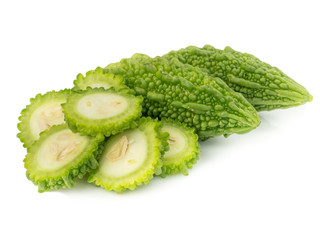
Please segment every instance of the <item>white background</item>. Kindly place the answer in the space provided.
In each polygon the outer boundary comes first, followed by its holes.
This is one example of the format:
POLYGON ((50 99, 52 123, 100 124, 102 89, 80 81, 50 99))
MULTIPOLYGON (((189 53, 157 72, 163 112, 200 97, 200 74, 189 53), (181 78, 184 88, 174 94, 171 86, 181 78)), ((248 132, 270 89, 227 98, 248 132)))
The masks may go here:
POLYGON ((174 1, 1 1, 0 6, 1 128, 1 156, 0 239, 198 239, 246 239, 291 239, 320 240, 320 135, 319 124, 320 114, 319 27, 320 19, 317 1, 174 1), (26 179, 23 161, 26 151, 16 136, 18 119, 21 110, 29 103, 29 99, 39 93, 71 87, 77 74, 114 62, 138 52, 154 56, 191 45, 202 46, 209 44, 221 49, 228 45, 239 51, 251 53, 268 63, 278 67, 309 90, 314 97, 313 102, 295 108, 260 113, 261 125, 255 130, 245 135, 233 135, 226 139, 222 137, 215 138, 201 144, 202 156, 187 178, 181 175, 155 179, 147 186, 119 195, 82 182, 72 189, 39 194, 36 187, 26 179))

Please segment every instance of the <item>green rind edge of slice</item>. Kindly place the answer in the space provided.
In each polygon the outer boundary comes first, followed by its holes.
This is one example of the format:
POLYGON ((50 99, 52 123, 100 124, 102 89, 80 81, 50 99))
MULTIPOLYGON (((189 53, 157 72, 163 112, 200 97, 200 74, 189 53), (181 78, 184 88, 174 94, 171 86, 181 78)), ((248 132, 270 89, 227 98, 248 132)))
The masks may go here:
POLYGON ((190 151, 180 159, 177 159, 177 161, 173 162, 166 163, 163 158, 163 163, 161 177, 165 177, 168 175, 173 175, 178 173, 182 173, 184 175, 188 175, 188 169, 192 169, 193 165, 194 165, 198 162, 199 156, 201 152, 199 146, 198 138, 197 134, 194 133, 194 129, 188 127, 184 124, 180 122, 168 119, 162 119, 163 125, 166 125, 171 126, 177 128, 181 131, 187 136, 189 136, 188 139, 188 144, 192 150, 193 151, 190 151))
POLYGON ((35 172, 39 170, 33 170, 34 164, 34 158, 38 151, 42 143, 50 136, 55 133, 69 128, 68 127, 67 124, 59 124, 61 125, 56 125, 47 130, 40 133, 40 138, 36 141, 34 143, 31 148, 28 148, 28 152, 24 160, 24 166, 26 170, 26 175, 28 179, 38 186, 38 191, 43 192, 67 187, 72 188, 75 184, 75 180, 83 178, 84 175, 90 172, 98 167, 98 163, 97 159, 99 159, 103 151, 104 143, 104 136, 100 134, 95 137, 90 137, 88 144, 82 152, 76 157, 82 160, 77 160, 75 164, 72 164, 73 160, 63 168, 58 170, 60 172, 54 176, 40 176, 35 172))
POLYGON ((63 89, 65 90, 55 91, 51 91, 44 94, 38 94, 33 98, 30 99, 30 104, 25 107, 21 112, 19 118, 18 118, 20 122, 17 125, 18 130, 20 131, 17 135, 17 136, 23 144, 23 147, 28 148, 29 148, 36 139, 32 136, 31 130, 29 125, 30 123, 30 119, 32 114, 36 109, 47 101, 52 99, 59 99, 63 98, 67 99, 71 92, 71 90, 69 89, 63 89))
POLYGON ((142 109, 141 104, 143 100, 142 96, 136 96, 132 95, 122 92, 114 91, 113 89, 93 88, 93 89, 89 87, 85 90, 73 91, 72 95, 68 98, 66 103, 62 104, 63 111, 65 115, 65 119, 70 129, 74 132, 78 132, 85 135, 95 136, 97 134, 101 133, 107 137, 118 133, 126 129, 132 128, 137 125, 136 121, 141 115, 141 111, 142 109), (127 108, 131 111, 130 115, 126 112, 107 119, 109 120, 104 123, 105 119, 97 120, 87 118, 75 111, 74 108, 80 98, 89 94, 94 94, 97 93, 110 93, 124 97, 125 99, 129 99, 128 102, 131 105, 127 108), (125 120, 121 121, 122 114, 125 114, 125 120), (114 118, 113 122, 109 121, 114 118))
POLYGON ((75 81, 74 79, 74 86, 72 89, 73 91, 80 90, 84 90, 92 84, 95 83, 106 83, 111 86, 109 87, 111 88, 115 88, 113 89, 118 90, 122 88, 126 88, 126 87, 123 83, 123 78, 119 75, 115 75, 111 73, 107 73, 100 67, 98 67, 94 70, 89 71, 83 76, 80 72, 77 76, 75 81))
POLYGON ((142 168, 140 168, 117 181, 109 182, 104 180, 105 176, 103 173, 99 172, 99 168, 92 172, 88 179, 88 183, 92 183, 109 191, 114 191, 118 193, 124 192, 126 190, 133 190, 139 186, 143 184, 148 185, 151 179, 156 175, 161 174, 162 160, 161 160, 164 154, 168 149, 168 145, 167 140, 169 135, 166 133, 161 133, 160 130, 162 126, 162 123, 149 117, 145 118, 140 118, 137 129, 138 128, 144 131, 144 129, 151 125, 154 135, 152 141, 151 151, 153 156, 151 161, 150 166, 143 174, 136 174, 142 168), (124 181, 123 178, 129 179, 131 177, 130 181, 124 181))

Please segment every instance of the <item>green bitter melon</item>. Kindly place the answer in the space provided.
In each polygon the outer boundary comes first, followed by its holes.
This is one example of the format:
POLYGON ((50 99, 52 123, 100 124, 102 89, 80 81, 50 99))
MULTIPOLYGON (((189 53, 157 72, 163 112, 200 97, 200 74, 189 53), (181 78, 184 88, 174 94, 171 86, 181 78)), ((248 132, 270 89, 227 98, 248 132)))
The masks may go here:
POLYGON ((177 120, 184 123, 189 127, 195 128, 197 133, 202 140, 221 135, 227 136, 233 133, 245 133, 257 127, 260 123, 259 116, 256 111, 241 94, 235 92, 231 89, 219 78, 214 78, 197 68, 182 63, 177 59, 172 58, 168 60, 160 57, 154 59, 142 54, 136 54, 128 59, 123 59, 118 63, 111 64, 106 67, 104 71, 123 76, 125 85, 134 90, 136 95, 140 95, 144 97, 142 108, 143 114, 146 116, 177 120))
POLYGON ((17 135, 22 143, 24 143, 23 146, 27 148, 31 146, 33 142, 39 138, 39 134, 43 131, 50 128, 51 126, 60 124, 64 122, 64 113, 63 115, 61 104, 66 102, 66 100, 70 94, 70 89, 66 89, 57 92, 55 91, 48 92, 44 95, 40 94, 36 95, 36 97, 30 99, 30 104, 26 108, 21 111, 21 115, 19 118, 18 128, 20 131, 17 135))
POLYGON ((300 105, 312 100, 312 97, 306 89, 289 77, 276 67, 273 67, 250 54, 238 52, 229 47, 222 50, 217 49, 209 45, 207 45, 202 48, 192 46, 176 51, 172 51, 162 57, 169 58, 177 58, 183 63, 189 64, 193 66, 198 67, 207 72, 214 77, 218 77, 225 81, 232 89, 244 95, 247 100, 259 111, 270 110, 282 108, 287 108, 300 105))
POLYGON ((136 121, 141 115, 141 103, 143 99, 142 97, 132 95, 120 92, 117 92, 112 89, 94 88, 95 89, 88 88, 87 90, 74 92, 68 99, 66 103, 62 104, 64 115, 65 113, 65 119, 72 131, 88 135, 94 135, 101 133, 107 136, 115 134, 131 127, 136 126, 136 121))
POLYGON ((26 174, 28 179, 38 186, 38 191, 42 192, 66 187, 70 188, 74 186, 76 178, 82 178, 87 173, 98 167, 97 157, 99 158, 103 149, 103 142, 104 138, 102 134, 98 134, 96 137, 82 136, 77 133, 73 133, 64 122, 64 124, 56 125, 45 131, 40 134, 40 138, 28 149, 28 153, 24 161, 27 172, 26 174))
POLYGON ((108 89, 112 87, 116 90, 118 90, 125 87, 123 83, 123 78, 120 76, 116 76, 110 73, 105 73, 102 68, 98 67, 94 70, 88 71, 84 77, 81 73, 77 75, 76 79, 74 82, 74 86, 73 90, 86 90, 88 86, 89 87, 94 88, 98 88, 103 87, 104 89, 108 89))
POLYGON ((163 127, 160 131, 169 133, 169 137, 168 141, 169 145, 169 150, 165 154, 162 160, 163 161, 162 172, 161 176, 164 177, 167 175, 172 174, 181 173, 188 176, 188 169, 191 169, 194 164, 195 164, 199 158, 200 151, 199 149, 198 136, 194 133, 194 129, 189 128, 177 121, 167 120, 162 120, 163 127))
POLYGON ((137 128, 130 129, 116 135, 110 137, 106 142, 104 151, 99 161, 99 168, 94 171, 89 177, 88 182, 93 182, 98 186, 110 191, 112 190, 119 193, 128 189, 132 190, 143 184, 148 184, 155 174, 157 175, 161 174, 161 169, 162 163, 161 158, 166 150, 168 150, 168 145, 167 140, 169 135, 166 133, 160 133, 161 123, 150 118, 141 118, 137 128))

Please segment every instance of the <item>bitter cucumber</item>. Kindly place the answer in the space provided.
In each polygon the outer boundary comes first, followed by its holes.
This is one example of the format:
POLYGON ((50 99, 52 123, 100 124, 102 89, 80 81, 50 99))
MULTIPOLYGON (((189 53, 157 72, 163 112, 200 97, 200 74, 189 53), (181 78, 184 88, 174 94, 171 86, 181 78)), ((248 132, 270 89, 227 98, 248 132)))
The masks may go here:
POLYGON ((154 59, 142 54, 135 54, 132 58, 126 59, 122 59, 120 62, 108 65, 104 70, 124 77, 124 84, 134 91, 136 95, 140 95, 144 97, 142 108, 143 115, 163 119, 168 119, 177 120, 184 123, 189 127, 195 128, 197 133, 202 140, 221 135, 227 136, 233 133, 245 133, 250 131, 258 126, 260 122, 258 114, 242 95, 233 91, 220 78, 214 78, 197 68, 182 63, 177 59, 172 58, 168 60, 160 57, 154 59))
POLYGON ((198 67, 207 72, 211 75, 223 79, 228 85, 232 89, 244 95, 247 100, 259 111, 272 110, 282 108, 287 108, 300 105, 312 100, 310 93, 302 86, 289 77, 276 67, 273 67, 250 54, 238 52, 229 47, 222 50, 217 49, 209 45, 207 45, 202 48, 192 46, 176 51, 172 51, 162 57, 168 58, 177 58, 183 63, 189 64, 193 66, 198 67))
POLYGON ((40 134, 40 138, 28 149, 28 153, 24 161, 28 179, 38 186, 38 191, 41 192, 66 187, 70 188, 74 186, 76 178, 82 178, 85 174, 98 167, 98 163, 96 159, 100 157, 103 149, 103 143, 104 138, 102 134, 98 134, 96 137, 82 136, 78 133, 74 133, 68 128, 66 124, 62 124, 54 126, 40 134))
POLYGON ((141 119, 137 128, 127 130, 111 137, 106 142, 104 151, 99 161, 99 168, 94 171, 89 177, 88 182, 93 182, 97 185, 109 191, 113 190, 120 193, 128 189, 132 190, 143 184, 148 184, 155 174, 161 174, 161 169, 162 163, 161 158, 168 147, 167 139, 169 135, 166 133, 162 134, 160 133, 161 123, 151 119, 152 118, 141 118, 141 119))
POLYGON ((75 81, 74 82, 74 86, 73 90, 86 90, 88 86, 89 87, 94 88, 98 88, 102 87, 105 89, 113 88, 117 90, 122 88, 126 86, 123 83, 123 78, 120 76, 116 76, 110 73, 105 73, 102 68, 98 67, 94 70, 90 71, 88 71, 84 77, 82 74, 78 74, 75 81))
POLYGON ((71 94, 69 89, 65 89, 57 92, 55 91, 48 92, 44 95, 40 94, 36 95, 36 97, 30 99, 30 104, 26 108, 21 111, 21 115, 19 118, 18 128, 20 131, 17 135, 24 144, 23 146, 27 148, 31 146, 33 142, 39 138, 39 134, 43 131, 50 128, 51 126, 60 124, 64 122, 64 113, 63 115, 61 104, 66 102, 67 97, 71 94))
POLYGON ((172 174, 181 173, 188 176, 188 169, 191 169, 193 165, 198 161, 200 152, 198 141, 198 136, 194 133, 194 129, 189 128, 177 121, 164 120, 162 121, 163 125, 161 131, 169 133, 169 137, 168 141, 169 145, 169 150, 165 154, 162 160, 163 161, 162 172, 161 176, 164 177, 167 175, 172 174))
POLYGON ((72 131, 88 135, 94 135, 101 133, 107 136, 115 134, 131 127, 136 126, 135 120, 137 120, 141 115, 141 103, 143 98, 139 96, 135 96, 114 91, 110 89, 106 90, 102 88, 93 88, 95 89, 88 88, 87 90, 75 92, 68 98, 66 103, 62 104, 64 115, 65 113, 65 119, 72 131))

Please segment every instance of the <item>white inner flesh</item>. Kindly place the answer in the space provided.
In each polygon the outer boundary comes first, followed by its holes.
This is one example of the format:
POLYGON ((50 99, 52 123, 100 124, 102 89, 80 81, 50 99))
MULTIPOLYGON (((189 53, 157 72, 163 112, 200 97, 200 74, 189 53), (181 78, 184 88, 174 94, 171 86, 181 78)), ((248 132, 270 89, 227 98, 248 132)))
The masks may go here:
POLYGON ((179 154, 183 151, 187 144, 186 140, 184 135, 179 129, 167 126, 163 126, 162 130, 160 131, 164 132, 168 132, 170 136, 168 140, 169 146, 170 147, 169 151, 165 152, 164 158, 169 158, 177 154, 179 154))
MULTIPOLYGON (((90 86, 92 88, 98 88, 103 87, 105 89, 109 89, 111 86, 109 84, 105 83, 94 83, 87 85, 90 86)), ((86 89, 86 88, 87 87, 83 88, 86 89)))
POLYGON ((56 101, 49 103, 44 104, 36 109, 33 113, 30 118, 30 131, 36 141, 39 137, 39 134, 43 131, 50 128, 51 126, 60 124, 64 122, 64 115, 62 111, 61 103, 65 103, 65 100, 59 100, 61 101, 56 101))
POLYGON ((133 172, 139 168, 143 164, 146 159, 147 151, 147 146, 148 144, 144 133, 138 129, 124 131, 124 134, 117 135, 113 137, 107 142, 105 151, 100 162, 100 170, 107 176, 114 177, 118 178, 124 176, 133 172), (116 150, 119 151, 118 154, 114 154, 116 150))
POLYGON ((102 119, 112 117, 122 113, 127 109, 128 103, 124 97, 109 93, 97 93, 95 94, 88 95, 80 99, 77 105, 77 111, 82 115, 87 118, 92 119, 102 119))
POLYGON ((80 153, 81 153, 86 146, 88 139, 86 136, 81 136, 72 132, 71 130, 66 129, 56 133, 49 137, 47 139, 41 146, 38 152, 37 159, 40 168, 47 170, 53 170, 58 169, 62 167, 73 160, 80 153))

